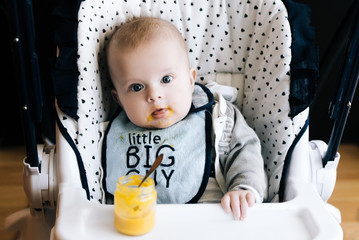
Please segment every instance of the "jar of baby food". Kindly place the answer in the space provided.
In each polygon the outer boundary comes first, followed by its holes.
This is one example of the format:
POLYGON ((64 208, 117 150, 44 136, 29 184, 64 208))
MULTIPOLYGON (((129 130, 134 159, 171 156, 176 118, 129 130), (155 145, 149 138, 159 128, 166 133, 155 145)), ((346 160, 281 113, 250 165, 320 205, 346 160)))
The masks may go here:
POLYGON ((120 177, 118 180, 114 198, 114 224, 117 230, 122 233, 128 235, 139 235, 147 233, 154 227, 155 221, 155 208, 157 197, 157 193, 156 193, 153 179, 147 178, 140 188, 138 186, 144 177, 140 175, 129 175, 120 177))

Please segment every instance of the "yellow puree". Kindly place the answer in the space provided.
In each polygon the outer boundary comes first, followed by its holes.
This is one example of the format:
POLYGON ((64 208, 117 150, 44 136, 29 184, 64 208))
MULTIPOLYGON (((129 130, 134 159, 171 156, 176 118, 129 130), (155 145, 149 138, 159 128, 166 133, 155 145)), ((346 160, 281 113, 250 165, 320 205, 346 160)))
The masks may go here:
POLYGON ((122 185, 118 183, 115 193, 115 201, 114 224, 118 231, 124 234, 131 235, 140 235, 149 232, 153 228, 155 221, 155 207, 157 195, 155 190, 149 191, 153 186, 153 180, 149 178, 142 184, 140 188, 137 187, 144 176, 134 175, 129 177, 132 179, 129 182, 122 185))
MULTIPOLYGON (((150 114, 147 118, 147 123, 151 123, 149 122, 153 121, 153 116, 150 114)), ((173 113, 173 110, 172 109, 168 109, 169 112, 167 118, 171 117, 173 113)), ((167 122, 166 126, 167 124, 167 126, 171 125, 172 122, 167 122)), ((163 125, 163 123, 164 122, 160 121, 160 125, 163 125)))

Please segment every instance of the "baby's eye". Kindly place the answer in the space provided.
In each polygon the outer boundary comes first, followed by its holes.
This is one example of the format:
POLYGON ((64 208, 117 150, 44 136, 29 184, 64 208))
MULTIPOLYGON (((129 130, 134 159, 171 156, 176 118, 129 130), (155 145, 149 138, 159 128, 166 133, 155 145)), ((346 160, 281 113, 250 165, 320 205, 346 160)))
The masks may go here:
POLYGON ((171 82, 173 78, 172 77, 172 76, 167 75, 163 77, 161 81, 161 82, 166 84, 171 82))
POLYGON ((141 84, 133 84, 130 86, 130 90, 136 92, 142 91, 141 90, 145 87, 141 84))

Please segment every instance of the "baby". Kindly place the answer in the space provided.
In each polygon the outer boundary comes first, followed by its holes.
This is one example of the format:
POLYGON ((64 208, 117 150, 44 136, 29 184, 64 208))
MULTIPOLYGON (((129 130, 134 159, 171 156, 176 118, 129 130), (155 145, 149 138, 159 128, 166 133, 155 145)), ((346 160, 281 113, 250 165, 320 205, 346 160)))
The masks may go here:
POLYGON ((105 190, 113 195, 118 177, 128 174, 145 174, 157 156, 163 152, 165 159, 154 174, 159 203, 213 202, 220 201, 225 212, 232 213, 235 219, 246 219, 248 208, 256 202, 262 202, 266 189, 266 184, 259 140, 255 133, 247 124, 237 108, 225 101, 227 117, 222 132, 215 128, 217 111, 211 109, 225 100, 217 94, 213 95, 207 87, 195 83, 196 77, 196 70, 190 67, 185 43, 179 31, 169 22, 157 18, 142 17, 129 20, 118 28, 111 38, 107 48, 107 60, 110 74, 114 87, 111 94, 122 109, 110 123, 107 131, 105 143, 105 190))

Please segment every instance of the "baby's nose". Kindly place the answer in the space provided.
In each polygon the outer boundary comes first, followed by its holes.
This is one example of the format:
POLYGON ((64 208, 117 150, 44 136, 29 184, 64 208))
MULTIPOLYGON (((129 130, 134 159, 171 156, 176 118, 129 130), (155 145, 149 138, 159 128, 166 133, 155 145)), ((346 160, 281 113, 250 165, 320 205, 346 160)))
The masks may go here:
POLYGON ((150 102, 158 101, 158 100, 163 98, 162 94, 160 90, 155 88, 149 88, 148 91, 147 97, 147 101, 150 102))

